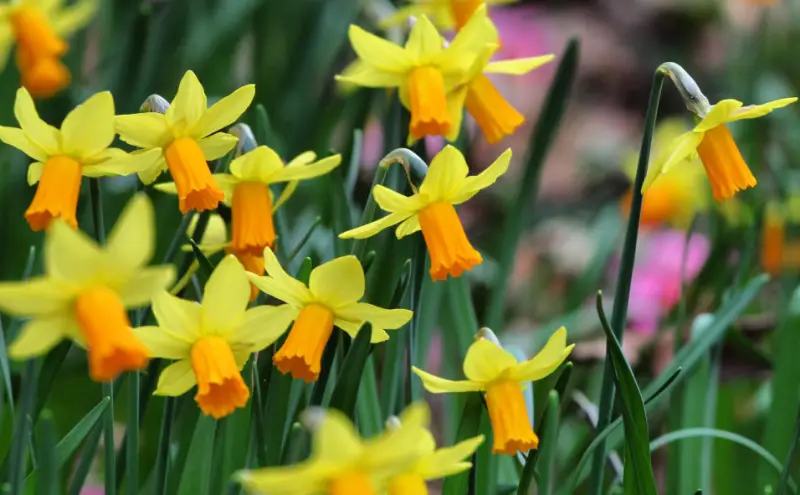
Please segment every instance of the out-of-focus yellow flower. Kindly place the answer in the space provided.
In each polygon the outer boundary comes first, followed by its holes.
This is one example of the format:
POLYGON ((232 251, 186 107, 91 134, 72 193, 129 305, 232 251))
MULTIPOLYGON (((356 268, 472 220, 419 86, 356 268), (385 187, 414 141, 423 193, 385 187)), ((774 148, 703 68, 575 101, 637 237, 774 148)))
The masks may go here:
POLYGON ((240 373, 250 354, 269 346, 282 332, 269 325, 281 313, 280 307, 263 306, 247 309, 250 291, 244 268, 233 256, 226 256, 215 269, 205 286, 202 304, 177 298, 164 291, 156 294, 153 299, 153 311, 159 326, 138 328, 133 330, 155 357, 178 360, 161 372, 155 395, 180 396, 197 384, 196 401, 204 414, 219 419, 246 405, 250 392, 240 373))
POLYGON ((398 9, 396 13, 381 22, 382 27, 393 26, 405 21, 410 17, 425 15, 429 17, 438 28, 445 30, 459 30, 463 28, 477 9, 483 5, 496 5, 513 3, 519 0, 411 0, 408 6, 398 9))
POLYGON ((88 350, 90 376, 97 381, 110 381, 124 371, 140 369, 147 365, 148 351, 131 330, 126 310, 147 304, 153 295, 168 285, 174 278, 173 266, 144 267, 152 256, 155 240, 153 212, 151 204, 145 195, 136 195, 127 206, 110 235, 106 247, 100 247, 82 233, 69 227, 62 220, 55 221, 48 230, 45 240, 45 276, 22 282, 0 283, 0 309, 14 316, 31 318, 24 326, 20 335, 10 348, 10 355, 16 359, 25 359, 44 354, 64 338, 71 339, 88 350))
POLYGON ((430 393, 451 393, 485 391, 485 397, 494 436, 493 452, 513 455, 520 451, 525 452, 538 447, 538 438, 532 428, 523 395, 522 383, 539 380, 554 372, 569 354, 574 346, 566 344, 567 330, 562 326, 551 337, 539 353, 530 360, 519 363, 516 358, 491 339, 479 337, 468 350, 462 367, 467 380, 453 381, 437 377, 415 367, 411 368, 422 380, 424 386, 430 393))
POLYGON ((274 363, 280 371, 309 382, 317 379, 321 370, 321 357, 326 344, 331 336, 335 325, 354 338, 364 324, 371 323, 371 343, 388 340, 387 330, 396 329, 407 323, 412 318, 412 312, 405 309, 384 309, 368 303, 358 302, 365 294, 365 278, 362 266, 355 256, 340 257, 314 268, 311 273, 308 286, 286 273, 271 250, 266 248, 263 252, 267 276, 249 275, 250 281, 265 293, 284 302, 269 324, 269 332, 283 333, 293 320, 293 325, 285 342, 273 358, 274 363))
POLYGON ((242 484, 248 493, 278 495, 375 495, 382 493, 388 480, 403 472, 416 463, 429 446, 421 428, 402 426, 372 439, 364 440, 360 438, 353 425, 343 414, 335 410, 326 410, 313 431, 311 455, 307 460, 294 466, 266 468, 235 473, 234 478, 242 484))
POLYGON ((110 92, 97 93, 69 113, 64 120, 60 130, 46 123, 39 117, 29 92, 24 87, 17 90, 14 112, 20 128, 0 126, 0 140, 20 150, 35 160, 28 168, 28 181, 30 185, 38 183, 36 194, 24 217, 34 231, 45 229, 54 218, 61 218, 73 227, 77 227, 76 212, 82 176, 94 177, 131 174, 149 167, 157 158, 157 154, 149 153, 134 155, 115 148, 109 148, 114 138, 114 103, 110 92))
POLYGON ((786 216, 783 207, 779 203, 771 202, 766 205, 762 231, 761 248, 761 262, 763 270, 772 275, 779 274, 784 265, 784 256, 786 236, 785 233, 785 222, 786 216))
POLYGON ((161 153, 160 159, 149 169, 138 174, 144 184, 151 184, 167 167, 177 188, 180 209, 184 214, 190 210, 204 211, 216 208, 225 195, 212 176, 207 161, 222 157, 236 145, 238 139, 230 134, 217 131, 233 123, 246 111, 255 96, 255 86, 251 84, 241 87, 208 108, 204 90, 193 71, 187 71, 181 81, 176 95, 165 114, 150 112, 116 116, 116 126, 122 140, 133 146, 145 149, 158 149, 161 153))
POLYGON ((669 147, 669 152, 663 154, 649 167, 642 191, 643 195, 659 176, 667 172, 674 166, 686 160, 691 160, 699 155, 709 179, 715 201, 723 201, 733 197, 737 191, 756 186, 757 182, 741 155, 731 133, 726 124, 730 122, 761 117, 778 108, 786 106, 797 101, 796 97, 782 99, 759 105, 742 106, 742 102, 731 99, 723 100, 712 106, 693 130, 685 133, 675 139, 669 147))
POLYGON ((496 31, 486 15, 485 7, 480 7, 461 32, 445 48, 444 40, 427 17, 421 16, 412 29, 404 48, 367 32, 352 24, 349 31, 350 40, 359 59, 342 74, 335 77, 338 81, 365 87, 398 87, 400 100, 410 112, 409 140, 413 141, 424 136, 447 135, 458 130, 454 128, 454 122, 460 122, 461 107, 448 104, 447 94, 461 82, 487 44, 496 38, 496 31))
POLYGON ((63 38, 90 22, 99 4, 99 0, 81 0, 64 7, 64 0, 20 0, 0 7, 0 71, 5 67, 11 49, 16 42, 16 62, 21 74, 23 86, 33 95, 38 98, 50 97, 68 86, 71 78, 69 69, 60 61, 70 46, 63 38))
POLYGON ((418 461, 411 465, 404 472, 399 473, 389 480, 387 489, 388 495, 425 495, 429 493, 426 482, 432 480, 443 478, 462 472, 471 468, 473 464, 465 459, 472 455, 484 440, 483 434, 463 441, 451 447, 437 449, 435 439, 428 429, 430 416, 429 409, 425 403, 421 402, 410 406, 401 413, 399 418, 391 418, 387 423, 388 428, 392 430, 418 428, 422 439, 422 454, 418 461))
POLYGON ((381 185, 374 186, 372 194, 378 205, 390 214, 378 220, 340 234, 339 238, 367 238, 400 222, 395 235, 400 238, 421 230, 429 252, 431 261, 430 274, 433 280, 443 280, 448 276, 459 277, 464 270, 469 270, 482 262, 482 257, 469 242, 454 206, 467 201, 480 191, 490 186, 507 171, 512 153, 509 148, 484 171, 477 175, 468 177, 468 167, 462 154, 457 148, 447 145, 432 161, 426 176, 417 193, 407 197, 381 185))

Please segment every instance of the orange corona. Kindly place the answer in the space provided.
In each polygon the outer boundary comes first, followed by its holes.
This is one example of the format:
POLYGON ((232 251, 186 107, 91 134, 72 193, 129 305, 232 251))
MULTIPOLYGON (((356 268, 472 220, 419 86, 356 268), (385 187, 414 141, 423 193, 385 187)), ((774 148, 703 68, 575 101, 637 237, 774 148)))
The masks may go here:
POLYGON ((501 381, 489 385, 486 395, 486 401, 489 413, 494 439, 492 453, 514 455, 519 451, 523 453, 538 447, 538 438, 532 428, 520 383, 512 381, 501 381))
POLYGON ((450 129, 451 123, 448 111, 444 81, 442 74, 437 68, 425 66, 414 69, 408 76, 409 94, 411 110, 410 135, 416 140, 427 135, 446 135, 450 129))
POLYGON ((500 93, 489 79, 481 73, 469 85, 465 101, 465 106, 467 110, 473 117, 483 132, 488 142, 493 143, 499 142, 504 136, 511 134, 524 122, 524 116, 517 111, 500 93))
POLYGON ((82 178, 82 168, 79 162, 67 156, 55 156, 50 158, 45 162, 33 201, 24 214, 32 230, 37 231, 47 228, 54 218, 61 218, 74 228, 77 227, 76 213, 82 178))
POLYGON ((250 394, 249 390, 244 382, 229 344, 224 338, 217 336, 206 336, 196 342, 191 348, 191 362, 198 384, 197 393, 195 399, 202 411, 206 414, 218 419, 231 413, 236 409, 245 406, 250 394))
POLYGON ((757 185, 757 181, 746 164, 727 126, 719 125, 707 131, 697 149, 709 179, 715 201, 721 201, 731 198, 737 191, 746 189, 757 185))
POLYGON ((419 213, 419 220, 422 232, 430 255, 431 263, 430 274, 434 280, 444 280, 448 274, 453 277, 459 277, 464 270, 468 270, 482 262, 482 257, 471 245, 465 233, 459 218, 452 204, 445 202, 438 202, 428 206, 419 213))
POLYGON ((224 194, 214 180, 202 151, 198 144, 194 139, 187 137, 181 137, 176 139, 166 148, 165 153, 167 164, 176 187, 179 199, 179 209, 184 214, 191 210, 202 211, 215 209, 224 198, 224 194))
POLYGON ((302 309, 293 325, 285 342, 279 351, 275 354, 273 361, 277 368, 284 374, 289 373, 294 377, 310 382, 317 379, 321 370, 321 360, 324 349, 332 333, 334 324, 334 315, 331 310, 318 304, 309 304, 302 309))

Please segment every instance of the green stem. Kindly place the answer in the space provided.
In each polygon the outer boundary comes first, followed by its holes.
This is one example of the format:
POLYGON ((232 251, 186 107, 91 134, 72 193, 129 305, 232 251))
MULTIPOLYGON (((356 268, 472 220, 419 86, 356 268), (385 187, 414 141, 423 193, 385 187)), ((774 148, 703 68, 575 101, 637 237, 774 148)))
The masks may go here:
POLYGON ((114 405, 114 382, 105 382, 102 384, 103 394, 108 397, 110 401, 103 418, 103 431, 104 453, 105 461, 104 470, 105 494, 112 495, 116 494, 116 473, 115 469, 116 465, 116 459, 114 436, 114 413, 113 409, 114 405))
POLYGON ((90 178, 89 181, 92 212, 95 233, 95 238, 98 243, 102 245, 105 243, 105 233, 102 206, 102 195, 100 185, 99 178, 90 178))
POLYGON ((131 494, 137 494, 139 490, 138 483, 139 474, 138 465, 139 432, 140 424, 139 412, 140 382, 140 375, 138 371, 133 371, 129 373, 129 388, 127 428, 126 434, 127 446, 126 457, 127 455, 127 472, 125 475, 127 479, 126 489, 126 493, 131 494))
MULTIPOLYGON (((620 263, 610 325, 615 337, 622 342, 626 320, 628 303, 633 272, 643 196, 641 192, 646 174, 663 81, 665 75, 660 68, 654 74, 646 115, 644 132, 633 189, 633 195, 620 263)), ((610 422, 615 393, 614 374, 610 359, 606 359, 604 368, 598 414, 597 432, 603 431, 610 422)), ((605 443, 599 444, 594 454, 589 487, 591 495, 600 495, 603 491, 603 483, 606 454, 605 443)))
POLYGON ((797 451, 800 438, 800 409, 798 412, 797 421, 790 450, 781 472, 780 481, 777 492, 777 495, 782 495, 788 492, 789 482, 790 482, 792 466, 794 465, 794 461, 797 451))

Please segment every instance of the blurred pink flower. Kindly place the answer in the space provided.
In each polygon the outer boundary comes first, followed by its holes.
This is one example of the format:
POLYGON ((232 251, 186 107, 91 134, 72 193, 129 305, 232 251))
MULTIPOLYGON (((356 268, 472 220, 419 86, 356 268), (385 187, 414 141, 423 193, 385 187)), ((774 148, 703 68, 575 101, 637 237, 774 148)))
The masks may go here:
POLYGON ((81 488, 80 495, 104 495, 105 491, 103 486, 88 485, 81 488))

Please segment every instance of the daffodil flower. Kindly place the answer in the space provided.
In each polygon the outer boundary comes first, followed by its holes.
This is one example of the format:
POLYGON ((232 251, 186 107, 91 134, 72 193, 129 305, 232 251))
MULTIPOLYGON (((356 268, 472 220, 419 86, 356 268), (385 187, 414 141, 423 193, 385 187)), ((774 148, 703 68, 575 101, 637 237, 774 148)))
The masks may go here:
POLYGON ((774 202, 770 202, 766 204, 761 237, 761 265, 764 271, 772 275, 778 274, 783 268, 787 250, 785 245, 786 237, 786 214, 785 210, 781 204, 774 202))
POLYGON ((411 114, 409 132, 411 141, 430 135, 447 135, 453 130, 454 122, 460 118, 461 107, 448 106, 447 93, 458 85, 488 42, 485 38, 487 19, 485 8, 479 8, 461 32, 445 47, 441 36, 427 17, 421 16, 412 29, 404 48, 367 32, 355 25, 350 26, 349 37, 359 60, 336 79, 342 82, 367 87, 398 87, 401 101, 411 114))
POLYGON ((422 454, 417 461, 403 472, 398 474, 389 480, 387 489, 388 495, 425 495, 429 493, 426 482, 447 477, 462 472, 471 468, 473 464, 465 459, 471 456, 484 441, 483 434, 463 441, 451 447, 437 449, 435 439, 428 429, 430 413, 428 406, 423 402, 410 405, 401 413, 399 418, 392 418, 387 422, 387 426, 390 431, 417 428, 421 437, 422 454))
POLYGON ((365 440, 360 437, 353 425, 341 412, 334 410, 325 410, 312 433, 311 456, 305 461, 293 466, 265 468, 235 472, 234 478, 243 485, 247 493, 278 495, 375 495, 382 493, 387 481, 416 463, 427 447, 421 428, 403 427, 386 432, 376 438, 365 440))
POLYGON ((240 373, 250 354, 269 346, 282 332, 269 325, 282 311, 276 306, 263 306, 247 309, 250 289, 244 267, 232 256, 226 256, 214 270, 205 287, 202 304, 178 298, 163 290, 153 297, 153 311, 159 327, 141 327, 133 330, 155 357, 177 360, 161 372, 155 395, 180 396, 197 384, 196 401, 204 414, 219 419, 246 405, 251 394, 240 373))
POLYGON ((39 117, 30 94, 24 87, 17 91, 14 109, 14 114, 21 128, 0 126, 0 140, 20 150, 36 161, 28 168, 28 181, 30 185, 39 183, 33 201, 24 215, 32 229, 36 231, 46 228, 54 218, 61 218, 73 227, 77 227, 76 212, 82 176, 94 177, 131 174, 147 168, 157 159, 157 154, 147 153, 138 155, 128 154, 116 148, 109 148, 114 139, 114 103, 110 92, 97 93, 69 113, 64 120, 60 130, 46 123, 39 117))
POLYGON ((365 294, 365 278, 362 266, 355 256, 342 256, 312 269, 308 286, 286 273, 271 250, 266 248, 263 253, 267 276, 248 275, 251 282, 268 295, 285 302, 269 324, 271 332, 283 333, 292 321, 294 321, 286 341, 273 358, 273 362, 281 372, 309 382, 317 379, 321 370, 321 358, 325 346, 332 334, 335 325, 354 338, 364 324, 371 323, 371 342, 376 343, 388 340, 387 330, 400 328, 412 318, 412 312, 405 309, 386 309, 359 301, 365 294))
POLYGON ((702 119, 692 130, 680 136, 673 141, 667 152, 656 158, 648 170, 642 190, 644 195, 656 179, 662 174, 667 172, 674 166, 686 160, 690 160, 699 155, 709 179, 715 201, 722 201, 732 198, 736 192, 755 186, 757 181, 745 162, 726 124, 734 121, 757 118, 769 114, 775 109, 784 107, 798 100, 795 97, 776 100, 765 104, 744 106, 742 102, 731 99, 723 100, 712 106, 706 115, 701 115, 702 119))
POLYGON ((441 378, 414 367, 412 369, 422 380, 424 386, 430 393, 454 393, 484 391, 494 437, 493 452, 511 455, 538 447, 538 438, 534 432, 528 414, 523 394, 522 383, 539 380, 553 373, 566 358, 574 346, 566 344, 566 329, 562 326, 551 337, 539 353, 531 359, 520 363, 515 357, 490 339, 478 338, 468 349, 463 365, 463 372, 468 380, 454 381, 441 378))
POLYGON ((408 6, 398 9, 396 13, 381 22, 384 27, 395 25, 406 20, 410 17, 417 17, 423 15, 428 15, 436 26, 444 30, 461 30, 467 23, 476 10, 483 5, 498 5, 514 3, 519 0, 412 0, 408 6))
POLYGON ((28 359, 45 353, 66 337, 88 349, 90 376, 97 381, 110 381, 124 371, 141 369, 148 363, 148 351, 131 330, 126 310, 146 305, 154 294, 168 285, 174 278, 173 266, 145 267, 153 252, 155 240, 153 208, 146 196, 137 194, 129 203, 109 236, 107 246, 100 247, 82 233, 71 228, 61 220, 53 222, 45 237, 45 275, 22 282, 0 283, 0 309, 13 316, 30 318, 10 348, 10 356, 16 359, 28 359))
POLYGON ((431 261, 430 273, 433 280, 443 280, 448 276, 459 277, 464 270, 469 270, 482 262, 482 257, 469 242, 454 206, 466 202, 481 190, 490 186, 507 171, 511 157, 511 149, 506 150, 493 164, 476 176, 467 177, 468 167, 461 152, 450 144, 432 159, 427 175, 417 192, 408 198, 382 185, 375 186, 372 193, 378 205, 390 214, 378 220, 340 234, 339 238, 368 238, 389 227, 399 224, 395 235, 400 238, 421 230, 427 246, 431 261))
POLYGON ((69 71, 61 61, 69 46, 63 38, 90 22, 99 4, 99 0, 81 0, 65 7, 63 0, 21 0, 0 6, 0 70, 3 69, 9 57, 9 52, 16 42, 16 62, 21 74, 23 86, 34 96, 40 98, 50 97, 68 86, 71 78, 69 71))
POLYGON ((212 176, 207 161, 222 157, 236 145, 238 139, 230 134, 217 131, 233 123, 246 111, 255 96, 255 86, 251 84, 242 87, 208 108, 205 92, 193 71, 187 71, 179 85, 177 93, 165 114, 153 112, 116 116, 117 131, 123 141, 138 148, 159 150, 161 158, 149 169, 138 174, 144 184, 151 184, 167 167, 176 186, 181 213, 186 213, 190 210, 204 211, 216 208, 225 195, 212 176))

